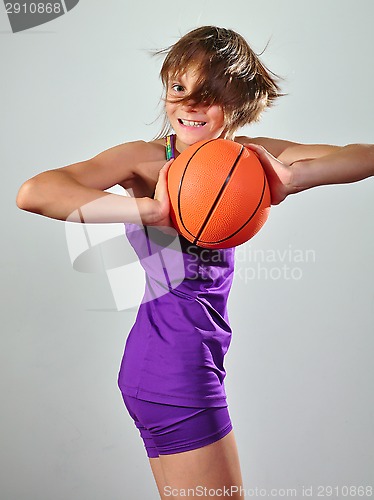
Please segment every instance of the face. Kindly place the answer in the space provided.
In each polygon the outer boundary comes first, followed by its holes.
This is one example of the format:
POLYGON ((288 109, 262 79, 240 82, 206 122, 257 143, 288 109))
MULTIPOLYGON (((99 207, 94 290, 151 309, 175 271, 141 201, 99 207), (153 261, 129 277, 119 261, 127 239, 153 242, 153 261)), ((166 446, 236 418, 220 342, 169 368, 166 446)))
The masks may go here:
MULTIPOLYGON (((177 150, 181 152, 189 146, 199 141, 219 138, 223 136, 223 131, 225 126, 224 119, 224 114, 221 106, 214 104, 210 106, 205 106, 202 104, 178 103, 166 102, 165 107, 168 118, 177 136, 177 150)), ((171 98, 182 97, 192 91, 196 80, 195 74, 190 69, 187 72, 176 79, 170 79, 167 91, 167 98, 171 98)))

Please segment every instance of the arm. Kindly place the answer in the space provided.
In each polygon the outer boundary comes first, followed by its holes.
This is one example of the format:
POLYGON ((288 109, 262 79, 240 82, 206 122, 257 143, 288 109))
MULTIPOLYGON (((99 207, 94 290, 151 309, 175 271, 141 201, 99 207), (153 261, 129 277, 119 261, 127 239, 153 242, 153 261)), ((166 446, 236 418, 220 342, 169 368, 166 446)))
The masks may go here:
POLYGON ((304 144, 285 140, 263 137, 250 138, 245 136, 241 136, 234 139, 243 145, 252 144, 262 146, 274 157, 279 159, 282 162, 288 165, 302 159, 312 159, 324 156, 340 149, 340 146, 324 144, 304 144))
POLYGON ((260 159, 264 168, 269 182, 272 198, 272 204, 277 204, 284 200, 287 196, 317 186, 322 185, 355 182, 374 175, 374 145, 366 144, 353 144, 342 147, 326 145, 314 145, 290 143, 280 151, 278 157, 274 156, 261 145, 252 143, 245 146, 256 152, 260 159))
POLYGON ((366 144, 350 144, 322 157, 313 159, 295 161, 291 166, 293 172, 292 179, 292 191, 297 192, 317 186, 322 185, 346 183, 356 182, 374 175, 374 145, 366 144))
POLYGON ((142 140, 117 146, 101 153, 92 159, 77 163, 61 168, 45 171, 25 182, 19 190, 16 201, 19 208, 52 218, 74 222, 98 223, 131 222, 149 224, 156 224, 159 219, 165 217, 164 200, 161 204, 160 197, 164 198, 162 188, 158 198, 151 199, 147 197, 139 198, 126 197, 105 192, 103 191, 116 184, 120 184, 129 189, 136 178, 136 168, 139 162, 150 162, 147 145, 142 140))

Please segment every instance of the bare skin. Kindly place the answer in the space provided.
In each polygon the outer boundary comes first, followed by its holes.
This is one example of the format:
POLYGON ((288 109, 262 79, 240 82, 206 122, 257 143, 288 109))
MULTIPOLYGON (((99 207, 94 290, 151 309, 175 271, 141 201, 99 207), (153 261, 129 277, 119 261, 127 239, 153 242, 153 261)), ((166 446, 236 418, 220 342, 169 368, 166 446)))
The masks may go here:
MULTIPOLYGON (((207 446, 190 451, 168 455, 161 455, 157 458, 149 458, 149 460, 161 499, 172 498, 181 498, 185 497, 184 491, 191 489, 196 491, 215 490, 218 496, 234 499, 243 498, 243 484, 237 447, 233 430, 223 438, 207 446)), ((203 498, 207 497, 212 498, 212 491, 209 495, 198 495, 203 498)))
MULTIPOLYGON (((135 220, 141 212, 143 223, 149 225, 172 226, 169 214, 169 199, 167 189, 167 172, 172 162, 165 163, 165 150, 164 139, 148 142, 140 141, 117 146, 91 159, 51 171, 44 172, 27 182, 19 191, 17 203, 20 208, 54 218, 64 220, 80 206, 85 217, 83 222, 103 222, 119 222, 135 220), (116 184, 123 186, 133 196, 131 200, 123 197, 103 192, 107 188, 116 184), (98 200, 98 209, 83 210, 98 200)), ((241 136, 234 140, 253 150, 259 157, 267 175, 273 205, 279 204, 289 195, 318 185, 359 181, 374 174, 374 145, 353 144, 344 147, 328 145, 300 144, 288 141, 268 138, 252 138, 241 136)), ((178 491, 199 486, 218 490, 233 487, 231 498, 241 498, 242 479, 237 448, 233 430, 227 436, 208 446, 186 452, 160 456, 149 461, 161 498, 179 498, 178 491), (166 495, 165 487, 174 488, 174 496, 166 495)), ((210 116, 208 112, 187 107, 182 109, 184 119, 189 120, 197 113, 197 122, 210 116)), ((173 108, 171 112, 175 114, 176 128, 179 111, 173 108)), ((186 142, 192 132, 187 131, 182 138, 186 142)), ((215 114, 212 119, 216 125, 219 120, 219 114, 215 114)), ((188 143, 181 140, 176 145, 188 147, 188 143)))

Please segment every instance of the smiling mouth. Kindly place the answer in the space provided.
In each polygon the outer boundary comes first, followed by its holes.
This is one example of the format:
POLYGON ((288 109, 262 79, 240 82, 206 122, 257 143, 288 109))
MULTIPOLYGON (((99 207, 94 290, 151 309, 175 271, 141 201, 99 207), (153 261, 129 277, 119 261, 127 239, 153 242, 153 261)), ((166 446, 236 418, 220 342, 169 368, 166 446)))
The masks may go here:
POLYGON ((178 121, 181 124, 185 126, 198 128, 199 127, 203 127, 206 123, 207 122, 199 121, 195 121, 183 120, 179 118, 178 121))

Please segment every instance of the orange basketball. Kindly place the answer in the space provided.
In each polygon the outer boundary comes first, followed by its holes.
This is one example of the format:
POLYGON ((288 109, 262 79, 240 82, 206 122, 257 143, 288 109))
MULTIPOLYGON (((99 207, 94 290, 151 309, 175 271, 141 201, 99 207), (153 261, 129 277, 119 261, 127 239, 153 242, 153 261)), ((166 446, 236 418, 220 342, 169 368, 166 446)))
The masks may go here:
POLYGON ((174 160, 168 171, 168 188, 171 205, 170 216, 177 231, 189 241, 198 246, 206 248, 227 248, 237 246, 247 241, 257 233, 266 221, 270 210, 270 192, 265 174, 257 155, 252 151, 233 141, 221 139, 196 142, 186 149, 174 160))

